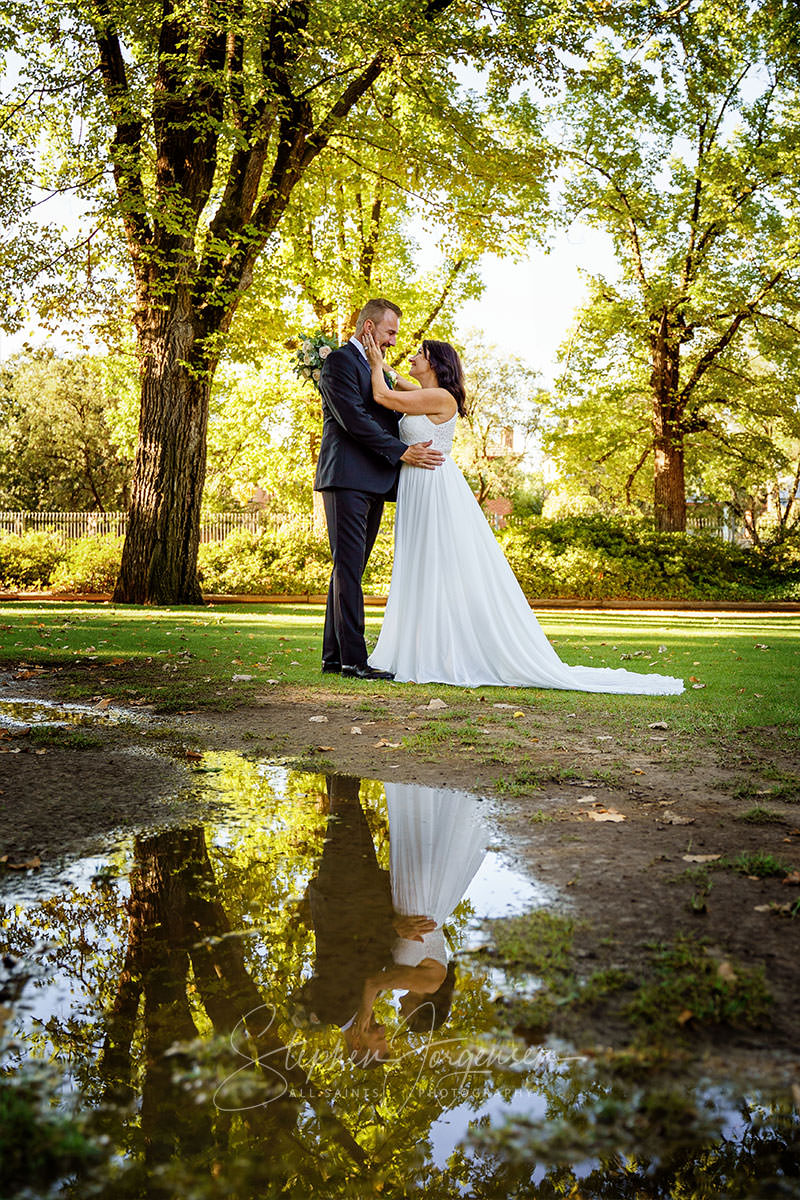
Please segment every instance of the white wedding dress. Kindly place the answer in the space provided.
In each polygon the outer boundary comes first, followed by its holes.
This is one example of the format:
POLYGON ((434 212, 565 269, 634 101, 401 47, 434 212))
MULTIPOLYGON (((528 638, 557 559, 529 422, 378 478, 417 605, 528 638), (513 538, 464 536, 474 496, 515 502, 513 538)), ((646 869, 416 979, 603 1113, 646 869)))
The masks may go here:
POLYGON ((659 674, 641 674, 623 669, 570 666, 562 662, 546 638, 466 480, 450 455, 457 417, 437 425, 424 415, 406 415, 400 421, 400 437, 408 444, 432 439, 433 446, 445 454, 444 464, 432 470, 402 466, 397 497, 394 558, 390 590, 378 643, 368 661, 372 667, 393 672, 397 682, 433 682, 463 686, 506 685, 611 693, 676 694, 684 690, 683 680, 659 674))
POLYGON ((485 857, 489 838, 488 830, 481 819, 477 801, 465 793, 419 785, 386 783, 385 787, 389 820, 390 852, 390 873, 393 907, 398 913, 431 917, 437 927, 418 941, 401 938, 396 939, 392 953, 395 962, 415 966, 425 958, 432 958, 446 965, 448 957, 442 926, 460 901, 485 857))

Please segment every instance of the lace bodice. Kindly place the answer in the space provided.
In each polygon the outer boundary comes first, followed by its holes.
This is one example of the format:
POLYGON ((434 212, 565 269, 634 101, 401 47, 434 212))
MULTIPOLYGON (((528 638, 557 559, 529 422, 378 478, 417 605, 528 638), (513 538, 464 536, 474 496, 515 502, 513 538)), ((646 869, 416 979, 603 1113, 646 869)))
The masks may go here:
POLYGON ((432 440, 433 448, 445 454, 449 454, 452 447, 457 414, 447 421, 440 424, 434 424, 427 415, 422 414, 410 415, 406 414, 401 418, 399 426, 399 437, 408 445, 423 441, 432 440))

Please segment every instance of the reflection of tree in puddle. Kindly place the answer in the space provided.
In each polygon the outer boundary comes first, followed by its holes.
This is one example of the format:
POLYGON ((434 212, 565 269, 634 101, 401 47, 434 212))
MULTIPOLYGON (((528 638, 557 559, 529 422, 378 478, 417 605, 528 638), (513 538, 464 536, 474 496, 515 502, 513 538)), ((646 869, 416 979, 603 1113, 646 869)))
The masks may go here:
MULTIPOLYGON (((337 1026, 298 1026, 294 995, 314 964, 314 941, 306 895, 322 854, 329 813, 322 779, 264 772, 234 755, 216 759, 215 790, 233 803, 233 818, 137 838, 118 878, 71 890, 17 914, 5 912, 5 949, 29 959, 37 939, 45 939, 44 966, 28 1001, 35 1014, 21 1017, 19 1040, 31 1054, 58 1057, 68 1089, 75 1086, 108 1140, 108 1159, 97 1177, 98 1193, 119 1196, 344 1196, 424 1194, 430 1196, 570 1195, 574 1163, 595 1159, 585 1196, 670 1196, 670 1180, 692 1181, 695 1196, 781 1194, 747 1189, 746 1181, 773 1174, 778 1138, 789 1139, 774 1120, 759 1130, 744 1123, 741 1139, 705 1145, 690 1128, 676 1151, 670 1149, 687 1109, 671 1115, 640 1102, 638 1119, 624 1129, 632 1087, 615 1090, 577 1065, 551 1063, 526 1070, 525 1047, 497 1039, 491 984, 470 958, 461 958, 455 1003, 446 1028, 426 1037, 397 1031, 391 1039, 394 1061, 376 1071, 360 1072, 348 1061, 337 1026), (451 1120, 465 1130, 470 1113, 478 1120, 470 1146, 442 1153, 438 1133, 451 1120), (647 1157, 622 1161, 614 1152, 615 1143, 636 1150, 637 1138, 647 1157), (741 1178, 740 1191, 719 1191, 721 1169, 741 1178), (511 1118, 505 1122, 487 1115, 502 1110, 511 1118)), ((386 812, 379 784, 361 788, 363 811, 382 867, 389 866, 386 812)), ((452 940, 458 946, 469 908, 463 904, 449 923, 452 940)), ((397 1025, 394 1008, 384 1000, 386 1023, 397 1025)), ((798 1166, 783 1149, 784 1167, 798 1166)))

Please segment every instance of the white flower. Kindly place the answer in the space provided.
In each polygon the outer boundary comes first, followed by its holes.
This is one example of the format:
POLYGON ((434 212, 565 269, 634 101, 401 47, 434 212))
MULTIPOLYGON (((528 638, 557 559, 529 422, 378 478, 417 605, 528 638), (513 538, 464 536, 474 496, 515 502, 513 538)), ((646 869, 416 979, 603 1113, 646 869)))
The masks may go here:
POLYGON ((331 347, 327 345, 321 345, 318 352, 320 360, 325 360, 331 352, 331 347))
POLYGON ((302 349, 306 354, 310 353, 313 349, 313 343, 309 339, 305 339, 302 344, 302 349))
POLYGON ((310 352, 306 352, 303 357, 303 360, 306 365, 311 365, 313 361, 313 354, 310 352))
POLYGON ((312 377, 312 370, 308 367, 304 367, 302 371, 304 378, 309 379, 312 377))
POLYGON ((320 370, 317 369, 312 372, 312 377, 315 382, 319 381, 321 373, 320 370))

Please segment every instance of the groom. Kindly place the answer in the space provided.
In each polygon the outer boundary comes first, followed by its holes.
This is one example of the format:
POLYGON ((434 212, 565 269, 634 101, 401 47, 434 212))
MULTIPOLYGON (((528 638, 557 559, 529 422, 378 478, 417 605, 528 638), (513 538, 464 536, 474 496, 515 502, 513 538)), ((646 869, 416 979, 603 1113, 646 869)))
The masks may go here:
POLYGON ((400 463, 433 470, 445 460, 442 454, 432 448, 430 441, 408 446, 398 438, 399 415, 373 402, 371 372, 361 340, 365 332, 370 333, 383 351, 395 345, 402 311, 390 301, 382 298, 369 300, 358 314, 354 336, 324 360, 319 385, 322 397, 323 429, 314 488, 322 493, 333 564, 326 609, 321 670, 367 680, 394 678, 389 672, 375 670, 368 665, 364 629, 364 602, 361 580, 380 525, 385 500, 395 500, 400 463))

